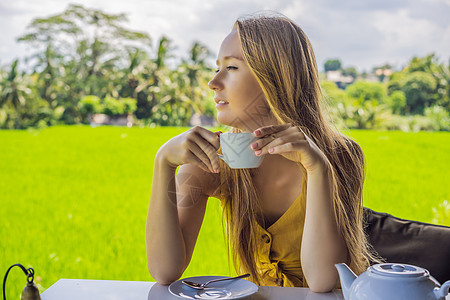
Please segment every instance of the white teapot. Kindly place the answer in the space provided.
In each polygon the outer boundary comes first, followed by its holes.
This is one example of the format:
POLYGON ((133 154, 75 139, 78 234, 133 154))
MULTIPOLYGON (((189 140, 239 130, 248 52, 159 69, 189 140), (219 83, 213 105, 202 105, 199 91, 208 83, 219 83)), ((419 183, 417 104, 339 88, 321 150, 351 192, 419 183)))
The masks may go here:
POLYGON ((444 300, 449 291, 450 285, 450 280, 446 281, 442 286, 431 276, 428 270, 411 265, 403 264, 386 263, 373 265, 358 277, 352 271, 345 263, 335 265, 339 274, 342 289, 345 300, 403 300, 444 300))

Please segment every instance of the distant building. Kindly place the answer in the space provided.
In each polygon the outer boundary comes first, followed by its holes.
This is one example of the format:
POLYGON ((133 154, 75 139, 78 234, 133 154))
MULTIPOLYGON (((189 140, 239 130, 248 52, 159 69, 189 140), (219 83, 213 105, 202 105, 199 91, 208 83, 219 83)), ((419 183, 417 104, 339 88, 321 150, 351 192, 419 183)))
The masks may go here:
POLYGON ((383 75, 386 76, 390 76, 393 72, 393 70, 391 69, 376 69, 375 72, 376 75, 379 76, 383 75))
POLYGON ((389 76, 392 75, 393 71, 392 69, 388 68, 379 68, 375 69, 375 74, 378 78, 380 82, 384 82, 388 81, 389 76))
POLYGON ((346 76, 342 74, 342 71, 338 70, 336 71, 327 71, 326 74, 326 79, 335 83, 338 87, 343 89, 348 85, 354 82, 355 78, 351 76, 346 76))

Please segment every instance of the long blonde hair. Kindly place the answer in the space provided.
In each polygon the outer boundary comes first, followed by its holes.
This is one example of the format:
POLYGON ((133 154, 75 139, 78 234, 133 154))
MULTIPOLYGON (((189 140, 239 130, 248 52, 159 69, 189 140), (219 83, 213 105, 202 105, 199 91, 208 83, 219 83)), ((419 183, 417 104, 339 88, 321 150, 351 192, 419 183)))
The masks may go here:
MULTIPOLYGON (((317 67, 312 47, 305 33, 291 20, 281 15, 258 15, 239 19, 235 22, 242 48, 244 59, 258 80, 272 112, 280 124, 289 123, 302 129, 304 133, 312 139, 326 156, 331 167, 333 194, 333 204, 338 227, 345 241, 349 253, 350 267, 357 273, 363 272, 369 265, 369 260, 375 258, 369 248, 363 229, 363 215, 361 202, 364 177, 364 154, 357 143, 340 133, 324 118, 321 107, 323 98, 320 87, 317 67)), ((257 223, 263 220, 258 192, 252 179, 254 170, 250 169, 231 169, 221 161, 221 197, 224 201, 224 214, 227 226, 227 233, 233 256, 234 265, 238 272, 249 272, 253 281, 259 284, 260 280, 256 258, 257 252, 257 223)), ((239 132, 235 127, 232 131, 239 132)))

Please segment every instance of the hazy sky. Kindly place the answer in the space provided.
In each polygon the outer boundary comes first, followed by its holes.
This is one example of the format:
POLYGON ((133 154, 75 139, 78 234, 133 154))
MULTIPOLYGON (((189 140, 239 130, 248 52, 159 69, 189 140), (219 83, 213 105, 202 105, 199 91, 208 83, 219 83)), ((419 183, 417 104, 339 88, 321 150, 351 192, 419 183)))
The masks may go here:
POLYGON ((312 41, 319 67, 329 58, 340 58, 344 67, 354 66, 360 71, 365 70, 370 71, 372 67, 388 63, 398 67, 404 65, 414 56, 424 56, 435 51, 441 61, 448 61, 450 57, 450 0, 285 0, 260 1, 254 0, 128 0, 124 1, 106 0, 85 0, 76 2, 63 0, 0 0, 0 65, 8 64, 15 58, 21 58, 30 53, 25 44, 17 43, 16 38, 24 33, 26 27, 34 18, 45 17, 62 12, 71 3, 81 4, 86 7, 100 9, 108 13, 127 13, 130 22, 125 24, 129 29, 148 32, 155 41, 164 34, 173 40, 178 49, 177 56, 184 55, 194 40, 201 41, 216 55, 221 42, 230 30, 236 18, 243 15, 262 10, 270 10, 280 12, 292 19, 300 25, 312 41))

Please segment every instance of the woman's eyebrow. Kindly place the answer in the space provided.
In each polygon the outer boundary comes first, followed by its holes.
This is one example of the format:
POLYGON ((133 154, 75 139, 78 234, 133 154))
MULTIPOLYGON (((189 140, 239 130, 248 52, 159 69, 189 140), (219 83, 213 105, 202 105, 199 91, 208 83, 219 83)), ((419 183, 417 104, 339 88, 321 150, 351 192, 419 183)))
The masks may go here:
MULTIPOLYGON (((225 56, 224 58, 223 56, 223 61, 229 60, 230 59, 234 59, 242 61, 244 60, 240 57, 234 56, 225 56)), ((216 61, 217 66, 218 64, 219 66, 220 61, 218 58, 216 61)))

